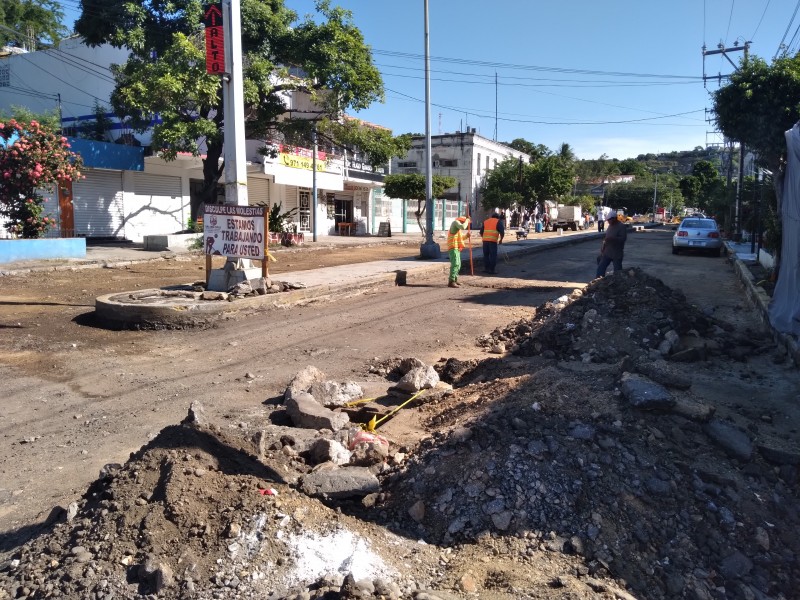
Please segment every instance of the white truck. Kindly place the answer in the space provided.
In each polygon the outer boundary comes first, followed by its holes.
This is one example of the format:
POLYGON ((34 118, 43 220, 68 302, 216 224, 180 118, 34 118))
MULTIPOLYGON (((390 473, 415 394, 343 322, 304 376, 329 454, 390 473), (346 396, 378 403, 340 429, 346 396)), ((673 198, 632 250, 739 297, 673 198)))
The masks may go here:
POLYGON ((559 228, 564 229, 570 229, 574 232, 584 228, 584 221, 581 207, 577 206, 569 206, 559 205, 549 209, 551 230, 555 230, 559 228))

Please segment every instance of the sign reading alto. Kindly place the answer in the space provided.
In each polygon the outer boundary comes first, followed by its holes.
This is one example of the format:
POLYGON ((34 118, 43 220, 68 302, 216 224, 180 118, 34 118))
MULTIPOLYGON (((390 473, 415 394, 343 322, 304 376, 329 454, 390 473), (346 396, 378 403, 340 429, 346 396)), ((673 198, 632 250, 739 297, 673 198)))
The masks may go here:
POLYGON ((263 260, 265 255, 264 251, 266 243, 265 228, 265 207, 251 206, 225 205, 212 205, 206 204, 204 210, 204 251, 207 256, 220 255, 232 258, 243 258, 263 260))
POLYGON ((220 3, 204 5, 203 22, 205 26, 206 60, 207 72, 211 74, 223 74, 225 69, 223 15, 220 3))

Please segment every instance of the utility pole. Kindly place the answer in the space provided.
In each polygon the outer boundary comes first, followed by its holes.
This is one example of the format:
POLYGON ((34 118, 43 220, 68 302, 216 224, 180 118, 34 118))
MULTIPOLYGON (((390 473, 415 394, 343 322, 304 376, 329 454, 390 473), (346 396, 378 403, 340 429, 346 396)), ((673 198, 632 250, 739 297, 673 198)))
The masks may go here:
POLYGON ((430 70, 428 0, 424 0, 424 46, 425 68, 425 127, 426 132, 425 141, 426 181, 426 238, 420 249, 420 258, 437 259, 441 256, 439 245, 433 241, 433 229, 434 223, 433 214, 432 155, 430 105, 430 70))
MULTIPOLYGON (((719 43, 716 50, 707 50, 705 44, 702 49, 703 59, 703 76, 704 84, 710 79, 716 78, 720 85, 723 76, 720 72, 715 76, 707 76, 705 70, 705 57, 709 55, 721 54, 732 66, 735 72, 739 67, 734 63, 728 55, 728 53, 740 51, 744 51, 744 62, 748 61, 750 41, 746 41, 743 46, 739 46, 738 41, 730 48, 726 48, 723 43, 719 43)), ((739 146, 739 174, 737 184, 734 224, 735 236, 735 241, 741 240, 742 226, 741 220, 742 210, 742 199, 744 168, 744 162, 745 150, 744 143, 740 141, 739 146)), ((729 184, 730 182, 730 172, 729 174, 729 184)))

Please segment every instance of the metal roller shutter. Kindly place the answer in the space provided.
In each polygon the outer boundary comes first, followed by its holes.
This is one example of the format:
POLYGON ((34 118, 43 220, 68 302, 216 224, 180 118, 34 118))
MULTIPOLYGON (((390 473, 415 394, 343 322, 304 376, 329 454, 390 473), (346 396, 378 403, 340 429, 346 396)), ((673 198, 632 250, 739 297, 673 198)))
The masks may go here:
POLYGON ((253 205, 264 204, 269 210, 270 204, 270 183, 269 179, 252 177, 248 179, 248 204, 253 205))
POLYGON ((183 203, 181 177, 147 174, 138 172, 132 174, 133 194, 126 195, 124 209, 126 239, 140 243, 145 235, 159 235, 175 233, 186 229, 189 212, 188 206, 183 203))
POLYGON ((85 178, 73 184, 73 197, 74 215, 76 234, 80 236, 93 237, 120 237, 124 236, 123 227, 123 210, 122 173, 118 171, 94 171, 90 170, 85 172, 85 178))

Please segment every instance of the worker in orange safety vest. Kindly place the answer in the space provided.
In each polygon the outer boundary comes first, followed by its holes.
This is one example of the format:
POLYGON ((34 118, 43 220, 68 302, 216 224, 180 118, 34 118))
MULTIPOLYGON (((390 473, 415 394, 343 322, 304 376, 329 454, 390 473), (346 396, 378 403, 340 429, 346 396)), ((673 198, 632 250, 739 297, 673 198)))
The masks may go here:
POLYGON ((460 287, 458 281, 458 277, 461 267, 461 252, 465 247, 463 231, 469 227, 470 219, 464 216, 458 216, 452 223, 449 229, 447 238, 448 252, 450 263, 450 267, 448 287, 460 287))
POLYGON ((480 231, 482 237, 483 245, 484 272, 491 274, 495 274, 497 261, 498 245, 502 243, 505 231, 504 222, 496 211, 492 216, 484 221, 480 231))

